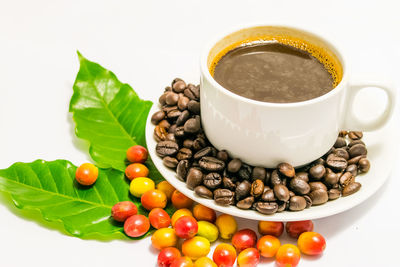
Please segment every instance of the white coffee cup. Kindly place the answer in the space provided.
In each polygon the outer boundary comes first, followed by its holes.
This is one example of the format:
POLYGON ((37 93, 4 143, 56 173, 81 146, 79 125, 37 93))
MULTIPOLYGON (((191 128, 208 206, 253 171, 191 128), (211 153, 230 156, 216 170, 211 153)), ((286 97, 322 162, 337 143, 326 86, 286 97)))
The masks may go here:
POLYGON ((354 84, 349 81, 349 76, 345 61, 340 52, 328 41, 310 32, 293 27, 257 25, 231 32, 210 43, 205 49, 201 56, 201 77, 200 86, 201 120, 206 136, 213 145, 220 150, 224 149, 228 151, 231 157, 236 157, 251 165, 272 168, 281 162, 287 162, 295 166, 300 166, 313 161, 324 155, 334 145, 340 130, 373 131, 383 126, 389 119, 393 111, 395 99, 395 88, 378 82, 365 82, 354 84), (283 40, 285 36, 301 39, 318 48, 322 49, 332 56, 341 65, 342 77, 338 85, 331 91, 319 97, 305 101, 292 103, 271 103, 258 101, 246 98, 233 93, 223 87, 214 80, 210 72, 210 67, 215 57, 221 52, 238 43, 250 40, 258 42, 274 39, 283 40), (360 119, 354 114, 352 106, 357 92, 366 87, 376 87, 385 91, 388 99, 384 112, 376 119, 366 122, 360 119))

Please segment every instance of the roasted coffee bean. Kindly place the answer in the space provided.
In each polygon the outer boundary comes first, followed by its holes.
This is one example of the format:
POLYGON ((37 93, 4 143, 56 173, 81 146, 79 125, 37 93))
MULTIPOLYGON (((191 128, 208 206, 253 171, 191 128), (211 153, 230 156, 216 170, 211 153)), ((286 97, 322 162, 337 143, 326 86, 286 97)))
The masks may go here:
POLYGON ((246 164, 242 163, 242 165, 240 169, 237 173, 237 175, 240 179, 245 180, 251 180, 251 176, 252 170, 251 166, 250 166, 246 164))
POLYGON ((280 163, 277 167, 280 174, 281 174, 287 177, 291 178, 295 176, 295 170, 292 165, 291 165, 288 163, 280 163))
POLYGON ((187 120, 184 124, 184 131, 187 133, 192 133, 190 134, 197 133, 200 129, 201 125, 200 124, 200 117, 198 116, 194 117, 196 118, 191 118, 187 120))
POLYGON ((196 151, 201 149, 207 145, 207 144, 204 138, 195 138, 193 142, 193 146, 192 146, 195 151, 196 149, 196 151))
POLYGON ((199 100, 200 96, 200 86, 198 85, 196 86, 192 84, 190 84, 186 87, 190 90, 191 90, 196 98, 196 100, 199 100))
POLYGON ((308 173, 306 172, 298 172, 295 177, 304 181, 307 182, 309 181, 308 173))
POLYGON ((279 184, 280 185, 275 185, 273 188, 274 194, 277 199, 281 201, 288 201, 290 197, 290 194, 288 188, 286 186, 279 184))
POLYGON ((166 104, 170 106, 173 106, 177 104, 179 97, 179 95, 173 92, 168 92, 166 95, 166 104))
POLYGON ((348 137, 353 140, 357 140, 362 139, 363 135, 363 133, 359 131, 351 131, 348 133, 348 137))
POLYGON ((324 184, 330 187, 331 187, 336 184, 338 183, 340 175, 333 172, 329 172, 331 173, 327 173, 323 179, 324 184))
POLYGON ((164 120, 160 121, 158 125, 161 127, 165 128, 167 130, 169 129, 171 125, 170 124, 165 118, 164 120))
POLYGON ((311 192, 316 190, 321 189, 327 191, 327 189, 326 185, 325 185, 321 182, 311 182, 309 183, 310 189, 311 192))
POLYGON ((158 111, 154 113, 151 118, 151 122, 155 125, 156 125, 162 120, 165 118, 165 113, 162 111, 158 111))
POLYGON ((346 169, 346 172, 350 172, 353 176, 357 176, 358 172, 358 168, 356 164, 350 164, 352 165, 348 165, 346 169))
POLYGON ((254 202, 254 197, 252 196, 248 196, 250 197, 247 197, 241 200, 236 203, 236 206, 241 209, 250 209, 252 206, 254 202))
POLYGON ((347 161, 349 158, 349 154, 345 148, 337 148, 339 149, 335 149, 333 153, 335 155, 339 157, 345 158, 347 161))
POLYGON ((185 122, 189 119, 190 115, 190 112, 188 110, 184 110, 184 112, 183 110, 178 118, 177 117, 176 124, 177 126, 181 126, 185 124, 185 122))
POLYGON ((261 200, 264 202, 272 202, 277 200, 272 189, 267 189, 269 190, 264 191, 261 197, 261 200))
POLYGON ((357 144, 361 144, 365 146, 365 143, 361 140, 353 140, 349 143, 348 147, 350 148, 355 145, 357 144))
POLYGON ((346 169, 347 165, 347 160, 341 157, 336 156, 331 154, 331 155, 328 156, 326 163, 328 167, 337 171, 340 171, 346 169))
POLYGON ((328 196, 329 200, 334 200, 340 197, 341 193, 340 190, 336 189, 330 189, 328 192, 328 196))
POLYGON ((154 137, 157 142, 164 141, 166 139, 167 133, 167 132, 164 127, 162 127, 158 125, 154 128, 154 137))
POLYGON ((259 179, 258 179, 254 181, 251 186, 251 190, 250 194, 255 197, 258 197, 262 195, 264 191, 264 183, 259 179))
POLYGON ((346 172, 340 176, 339 181, 340 185, 343 187, 347 186, 349 183, 354 182, 354 178, 355 179, 353 175, 350 172, 346 172))
POLYGON ((271 174, 270 183, 272 186, 280 184, 283 184, 283 180, 278 173, 277 169, 273 170, 271 174))
POLYGON ((189 99, 194 100, 199 100, 200 96, 200 92, 198 88, 195 86, 188 86, 188 88, 184 90, 184 95, 188 97, 189 99))
POLYGON ((366 158, 361 158, 358 163, 358 165, 360 172, 365 173, 369 171, 370 167, 370 163, 368 159, 366 158))
POLYGON ((220 150, 222 151, 218 151, 216 157, 221 160, 225 162, 226 164, 227 160, 228 162, 229 156, 226 150, 220 150))
POLYGON ((179 82, 177 81, 182 81, 184 80, 178 77, 177 77, 173 79, 171 83, 171 87, 173 87, 174 83, 179 82))
POLYGON ((266 168, 260 167, 254 167, 252 171, 251 178, 253 181, 258 180, 262 180, 260 181, 265 182, 266 177, 267 173, 265 169, 266 168))
POLYGON ((176 171, 177 172, 177 176, 179 180, 184 181, 186 180, 187 173, 189 168, 189 161, 187 160, 182 160, 178 163, 176 171))
POLYGON ((256 202, 255 205, 255 209, 259 212, 263 214, 270 215, 276 213, 278 209, 278 204, 275 202, 256 202))
POLYGON ((194 190, 196 194, 203 198, 212 199, 213 197, 213 192, 209 190, 209 189, 204 186, 201 185, 196 187, 195 186, 194 190))
POLYGON ((288 207, 288 206, 287 202, 281 202, 279 203, 278 204, 278 208, 277 212, 281 212, 287 209, 288 207))
POLYGON ((242 161, 240 159, 236 158, 234 159, 233 159, 228 163, 227 170, 231 173, 235 173, 239 171, 242 165, 242 161))
POLYGON ((176 124, 173 124, 173 126, 172 124, 168 130, 168 133, 173 133, 174 134, 177 127, 176 124))
POLYGON ((347 136, 348 132, 349 131, 342 130, 339 132, 339 136, 342 137, 343 137, 347 136))
POLYGON ((173 169, 177 167, 178 163, 178 160, 176 158, 168 156, 167 156, 163 158, 163 163, 166 167, 173 168, 173 169))
POLYGON ((202 149, 195 153, 193 157, 196 161, 197 160, 205 156, 207 156, 211 155, 213 150, 212 147, 206 147, 202 149))
POLYGON ((308 183, 302 179, 296 176, 295 178, 291 179, 290 184, 290 188, 296 193, 301 195, 308 194, 310 191, 310 187, 308 183))
POLYGON ((217 158, 207 156, 205 157, 204 157, 199 160, 199 164, 202 169, 212 172, 215 171, 220 171, 224 169, 225 165, 225 163, 217 158))
POLYGON ((358 164, 360 159, 365 158, 366 158, 366 155, 361 155, 356 157, 355 157, 348 160, 348 163, 349 165, 354 164, 358 164))
POLYGON ((366 155, 367 154, 367 150, 365 146, 361 144, 357 144, 353 146, 349 149, 349 153, 351 159, 352 158, 362 155, 366 155))
POLYGON ((172 111, 177 110, 179 111, 177 106, 166 106, 168 105, 162 107, 162 111, 163 111, 167 114, 172 111))
POLYGON ((346 146, 347 144, 345 138, 341 137, 338 137, 334 145, 332 145, 336 148, 341 148, 346 146))
POLYGON ((305 209, 307 205, 305 198, 301 196, 294 196, 290 198, 289 203, 289 210, 294 211, 300 211, 305 209))
POLYGON ((312 191, 309 193, 309 197, 310 197, 312 201, 312 205, 318 205, 323 204, 327 202, 329 198, 328 197, 328 192, 325 190, 321 189, 317 189, 317 190, 312 191))
POLYGON ((236 189, 236 184, 232 181, 233 180, 227 177, 224 177, 222 180, 223 187, 232 191, 235 191, 236 189))
POLYGON ((177 143, 170 141, 162 141, 156 144, 156 153, 161 157, 170 156, 174 156, 178 151, 179 147, 177 143))
POLYGON ((182 80, 179 80, 174 83, 173 82, 172 88, 175 92, 180 93, 184 91, 186 87, 186 83, 182 80))
POLYGON ((176 138, 181 138, 185 136, 184 126, 178 126, 180 127, 176 127, 175 130, 174 134, 176 138))
POLYGON ((188 110, 194 114, 200 114, 200 104, 199 102, 194 100, 190 100, 188 104, 188 110))
POLYGON ((206 142, 204 138, 200 137, 197 137, 193 142, 193 146, 192 144, 193 149, 197 151, 205 147, 206 146, 206 142))
POLYGON ((159 103, 162 105, 160 106, 164 106, 166 103, 166 98, 167 92, 163 94, 159 97, 159 103))
POLYGON ((193 147, 193 143, 194 141, 190 139, 185 139, 183 142, 183 146, 190 149, 193 147))
POLYGON ((193 190, 196 187, 202 184, 203 180, 203 174, 199 169, 195 168, 190 168, 186 178, 186 181, 188 188, 193 190))
POLYGON ((222 183, 222 178, 220 174, 218 173, 212 172, 210 173, 209 173, 204 177, 203 184, 208 188, 212 190, 218 188, 222 183))
POLYGON ((251 189, 251 183, 249 181, 245 180, 239 184, 236 188, 235 192, 236 198, 238 201, 250 195, 251 189))
POLYGON ((166 141, 171 141, 176 142, 176 139, 174 134, 170 133, 168 133, 165 138, 166 141))
POLYGON ((343 188, 342 192, 342 196, 347 196, 352 194, 360 190, 361 186, 361 184, 357 182, 352 182, 350 183, 346 186, 343 188))
POLYGON ((306 202, 306 208, 310 208, 312 205, 312 199, 307 195, 302 196, 305 198, 306 202))
POLYGON ((318 164, 310 168, 309 172, 310 176, 314 179, 319 180, 325 175, 326 171, 324 166, 320 164, 318 164))
POLYGON ((177 109, 174 109, 172 110, 167 113, 167 117, 172 120, 174 120, 178 118, 181 114, 181 111, 177 109))
POLYGON ((185 96, 180 96, 178 101, 177 105, 180 110, 186 110, 188 106, 189 100, 189 98, 185 96))
POLYGON ((234 198, 235 194, 235 193, 227 189, 216 189, 214 192, 214 199, 217 204, 225 206, 234 204, 235 202, 234 198))
POLYGON ((176 156, 176 157, 179 161, 189 159, 192 157, 192 151, 190 149, 186 148, 181 148, 178 152, 176 156))

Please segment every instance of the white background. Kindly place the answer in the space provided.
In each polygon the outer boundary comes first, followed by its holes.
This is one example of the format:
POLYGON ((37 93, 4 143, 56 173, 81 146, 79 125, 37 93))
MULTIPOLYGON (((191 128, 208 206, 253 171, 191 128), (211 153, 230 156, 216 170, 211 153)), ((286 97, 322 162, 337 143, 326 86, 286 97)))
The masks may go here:
MULTIPOLYGON (((17 161, 29 162, 39 158, 50 160, 64 158, 78 164, 89 160, 86 144, 75 137, 68 107, 74 79, 78 70, 77 49, 89 59, 98 62, 115 73, 121 81, 131 84, 142 98, 154 100, 174 77, 178 76, 194 83, 199 83, 199 54, 206 41, 217 33, 238 25, 254 22, 291 24, 324 34, 340 45, 347 58, 350 72, 355 75, 364 74, 384 74, 399 86, 400 82, 400 16, 396 1, 219 1, 98 1, 10 1, 0 0, 0 168, 5 168, 17 161)), ((108 241, 82 240, 60 232, 54 223, 32 220, 38 215, 16 209, 6 195, 0 195, 0 266, 109 266, 155 266, 157 253, 150 246, 149 238, 139 241, 108 241)), ((323 256, 317 259, 303 258, 299 266, 399 266, 399 204, 400 172, 395 168, 389 180, 378 193, 356 208, 338 215, 314 221, 316 230, 326 236, 327 248, 323 256)), ((256 222, 240 220, 241 227, 255 226, 256 222)), ((263 266, 274 266, 273 262, 263 260, 263 266)), ((382 140, 386 142, 398 143, 398 140, 382 140)))

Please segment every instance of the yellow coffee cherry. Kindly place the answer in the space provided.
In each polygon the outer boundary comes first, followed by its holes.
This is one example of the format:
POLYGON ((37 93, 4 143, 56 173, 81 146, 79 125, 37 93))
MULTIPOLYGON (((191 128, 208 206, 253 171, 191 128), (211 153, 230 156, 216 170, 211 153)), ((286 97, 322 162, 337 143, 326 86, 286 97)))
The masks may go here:
POLYGON ((146 177, 140 177, 133 179, 130 184, 130 193, 134 196, 139 198, 140 197, 147 191, 155 189, 155 185, 154 181, 146 177))
POLYGON ((157 189, 164 192, 167 197, 168 200, 170 200, 172 195, 175 190, 175 188, 170 184, 166 181, 163 181, 157 184, 157 189))
POLYGON ((220 236, 223 239, 227 239, 225 240, 231 239, 234 234, 237 230, 237 223, 234 217, 230 215, 226 214, 222 214, 217 218, 216 223, 215 223, 219 230, 220 236))
POLYGON ((185 240, 182 245, 182 251, 183 255, 187 256, 193 260, 195 260, 199 258, 204 257, 209 253, 210 249, 210 243, 206 238, 198 236, 195 236, 195 237, 185 240))
POLYGON ((161 228, 156 231, 152 234, 151 240, 153 247, 160 250, 167 247, 174 247, 177 245, 178 237, 177 237, 174 229, 170 228, 161 228))
POLYGON ((207 239, 211 242, 213 242, 217 240, 219 233, 217 226, 207 221, 198 221, 198 230, 197 235, 200 236, 201 236, 207 239))
POLYGON ((194 264, 194 267, 217 267, 217 264, 213 262, 210 258, 206 257, 202 257, 198 259, 197 259, 194 264))

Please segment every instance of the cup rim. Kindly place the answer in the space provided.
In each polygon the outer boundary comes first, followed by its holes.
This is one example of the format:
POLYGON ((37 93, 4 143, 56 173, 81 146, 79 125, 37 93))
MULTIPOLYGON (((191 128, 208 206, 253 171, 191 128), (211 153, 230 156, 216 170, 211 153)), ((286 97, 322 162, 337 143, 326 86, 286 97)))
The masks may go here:
POLYGON ((347 81, 347 74, 345 62, 341 52, 339 52, 337 44, 327 38, 322 34, 309 31, 302 28, 283 24, 259 24, 261 23, 253 24, 237 26, 221 33, 215 36, 205 46, 202 51, 200 58, 200 69, 202 76, 206 78, 215 88, 224 94, 239 101, 263 107, 274 107, 289 108, 303 106, 321 102, 339 93, 344 89, 344 85, 347 81), (303 101, 287 103, 281 103, 265 102, 244 97, 234 93, 225 88, 216 81, 212 76, 207 65, 208 56, 210 51, 215 44, 223 38, 238 31, 258 27, 281 27, 303 32, 307 34, 312 35, 322 40, 334 54, 338 59, 342 66, 343 73, 341 81, 329 92, 318 97, 303 101))

